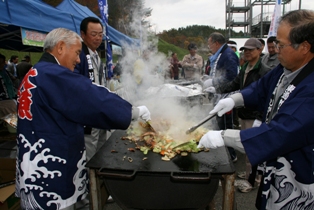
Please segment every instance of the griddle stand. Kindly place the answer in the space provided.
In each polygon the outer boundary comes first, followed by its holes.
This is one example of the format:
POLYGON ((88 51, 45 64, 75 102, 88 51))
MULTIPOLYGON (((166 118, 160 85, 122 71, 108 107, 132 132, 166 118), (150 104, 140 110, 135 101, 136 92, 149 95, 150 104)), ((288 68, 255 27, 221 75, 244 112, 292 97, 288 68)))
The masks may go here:
MULTIPOLYGON (((103 185, 103 179, 100 179, 97 174, 97 169, 91 169, 89 170, 90 178, 90 209, 95 210, 103 210, 103 206, 110 194, 106 191, 108 190, 103 185)), ((235 204, 235 190, 234 185, 235 177, 235 173, 231 174, 228 174, 222 175, 220 180, 221 180, 223 191, 222 209, 225 210, 234 210, 236 209, 235 204)), ((211 203, 209 205, 207 209, 209 210, 213 210, 215 209, 214 198, 211 203)))
MULTIPOLYGON (((143 164, 147 164, 147 162, 143 162, 141 156, 136 153, 132 153, 128 154, 133 157, 133 163, 132 165, 125 163, 121 160, 115 156, 111 152, 112 149, 126 150, 129 146, 119 138, 125 135, 124 131, 115 131, 111 136, 87 164, 89 169, 90 181, 90 209, 97 210, 102 210, 109 195, 109 194, 104 183, 105 178, 98 175, 98 171, 102 168, 114 168, 117 163, 123 168, 128 169, 139 168, 144 169, 143 164), (110 140, 111 137, 114 140, 110 140)), ((212 150, 208 153, 203 152, 190 154, 193 159, 208 163, 213 163, 214 167, 210 177, 221 180, 223 192, 222 207, 223 210, 236 210, 234 181, 235 183, 235 169, 226 147, 219 147, 219 148, 212 150)), ((175 160, 167 163, 156 161, 159 163, 153 162, 151 163, 150 168, 154 171, 171 169, 176 168, 175 160), (166 166, 171 165, 170 169, 166 166)), ((215 207, 213 198, 206 208, 208 210, 213 210, 215 207)), ((159 155, 154 153, 148 153, 148 159, 154 159, 155 155, 159 155)), ((199 170, 203 171, 208 169, 200 166, 199 170)))

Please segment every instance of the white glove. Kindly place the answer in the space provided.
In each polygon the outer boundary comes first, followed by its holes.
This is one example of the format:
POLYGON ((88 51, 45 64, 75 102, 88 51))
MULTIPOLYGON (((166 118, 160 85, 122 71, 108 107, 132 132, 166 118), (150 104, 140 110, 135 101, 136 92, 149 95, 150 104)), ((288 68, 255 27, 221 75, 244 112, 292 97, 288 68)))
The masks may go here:
POLYGON ((150 112, 146 106, 140 106, 136 107, 139 109, 139 117, 145 121, 147 121, 151 120, 150 115, 151 115, 150 112))
POLYGON ((204 82, 212 77, 209 77, 211 76, 204 74, 206 75, 201 76, 200 81, 204 82))
POLYGON ((256 119, 255 119, 253 123, 252 127, 259 127, 262 123, 260 120, 256 119))
POLYGON ((205 134, 200 140, 198 145, 197 148, 202 148, 202 147, 214 149, 218 147, 224 146, 225 145, 223 139, 221 135, 222 130, 218 131, 210 131, 205 134))
POLYGON ((205 92, 212 93, 216 93, 216 91, 215 87, 211 86, 212 87, 209 87, 203 90, 205 92))
POLYGON ((208 80, 204 81, 203 85, 203 89, 205 89, 211 86, 213 86, 213 84, 212 79, 206 79, 208 80))
POLYGON ((221 99, 214 108, 209 114, 213 114, 218 113, 219 118, 220 117, 234 108, 235 104, 234 100, 231 98, 224 98, 226 99, 221 99))

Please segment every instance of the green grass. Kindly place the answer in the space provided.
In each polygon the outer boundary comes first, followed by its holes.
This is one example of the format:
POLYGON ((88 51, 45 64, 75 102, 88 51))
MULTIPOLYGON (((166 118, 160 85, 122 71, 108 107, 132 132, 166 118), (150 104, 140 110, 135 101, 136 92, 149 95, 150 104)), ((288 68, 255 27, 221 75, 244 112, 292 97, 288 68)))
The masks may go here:
POLYGON ((179 60, 182 60, 184 56, 185 55, 189 53, 189 51, 185 49, 183 49, 172 44, 170 44, 160 39, 159 38, 158 45, 158 51, 164 53, 167 57, 172 55, 170 54, 173 52, 177 53, 177 56, 179 60))
POLYGON ((4 55, 5 55, 7 61, 8 60, 9 60, 12 55, 17 55, 19 59, 19 62, 23 60, 25 55, 29 55, 31 58, 31 62, 33 65, 38 62, 42 54, 42 52, 25 52, 9 50, 4 49, 0 49, 0 53, 4 55))

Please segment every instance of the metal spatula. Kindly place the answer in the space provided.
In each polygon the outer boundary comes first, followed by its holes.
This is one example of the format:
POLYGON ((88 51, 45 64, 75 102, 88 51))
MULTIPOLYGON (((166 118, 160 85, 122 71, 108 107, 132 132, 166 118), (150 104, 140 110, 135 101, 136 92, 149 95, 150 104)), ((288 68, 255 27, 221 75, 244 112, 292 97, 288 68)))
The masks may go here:
POLYGON ((215 114, 212 114, 208 116, 202 120, 196 125, 190 128, 186 131, 186 134, 189 134, 195 130, 206 122, 210 120, 211 119, 216 116, 217 113, 213 113, 215 114))
POLYGON ((148 123, 147 124, 153 132, 157 132, 156 131, 152 125, 151 122, 151 120, 150 120, 146 122, 148 123))

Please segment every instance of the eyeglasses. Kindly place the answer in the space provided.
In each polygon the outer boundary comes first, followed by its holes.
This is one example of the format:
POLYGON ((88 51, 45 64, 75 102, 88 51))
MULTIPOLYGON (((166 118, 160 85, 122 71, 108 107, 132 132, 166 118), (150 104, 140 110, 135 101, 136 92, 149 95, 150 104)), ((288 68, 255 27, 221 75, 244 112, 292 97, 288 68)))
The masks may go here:
POLYGON ((293 44, 289 44, 283 45, 279 44, 279 42, 278 41, 274 41, 273 43, 276 50, 280 51, 282 49, 289 46, 293 46, 293 44))

